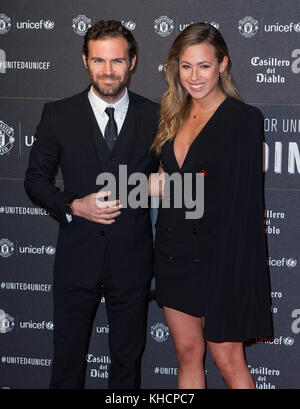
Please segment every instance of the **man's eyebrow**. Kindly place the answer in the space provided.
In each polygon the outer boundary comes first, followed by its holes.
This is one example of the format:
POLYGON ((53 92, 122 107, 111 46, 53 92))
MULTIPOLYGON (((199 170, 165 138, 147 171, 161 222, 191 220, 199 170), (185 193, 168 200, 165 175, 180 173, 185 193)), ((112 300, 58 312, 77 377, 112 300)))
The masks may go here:
MULTIPOLYGON (((124 57, 115 57, 117 58, 113 58, 112 61, 117 60, 126 60, 126 58, 124 57)), ((91 60, 101 59, 101 60, 104 58, 100 57, 91 57, 91 60)))

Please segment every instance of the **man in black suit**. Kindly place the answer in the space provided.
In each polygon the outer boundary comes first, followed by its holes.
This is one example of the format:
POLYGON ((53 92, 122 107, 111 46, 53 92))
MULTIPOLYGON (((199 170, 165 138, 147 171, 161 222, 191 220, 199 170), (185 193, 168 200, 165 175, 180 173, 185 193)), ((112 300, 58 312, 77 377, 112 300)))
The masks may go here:
POLYGON ((54 355, 50 388, 84 388, 86 363, 90 334, 102 286, 105 297, 109 328, 110 364, 108 388, 139 388, 140 360, 145 341, 146 327, 147 297, 153 272, 152 231, 148 208, 122 207, 116 192, 105 192, 105 185, 96 185, 97 176, 107 172, 115 177, 117 190, 123 189, 127 195, 134 186, 119 185, 119 167, 126 165, 128 177, 137 171, 147 176, 157 170, 158 164, 151 147, 156 131, 158 119, 158 105, 127 90, 128 80, 136 62, 136 43, 131 33, 119 21, 99 21, 88 30, 84 40, 83 58, 91 83, 88 89, 73 97, 45 104, 41 120, 37 128, 36 137, 30 156, 25 182, 25 189, 30 198, 55 216, 60 222, 54 271, 54 355), (64 182, 64 190, 60 190, 53 181, 59 164, 64 182))

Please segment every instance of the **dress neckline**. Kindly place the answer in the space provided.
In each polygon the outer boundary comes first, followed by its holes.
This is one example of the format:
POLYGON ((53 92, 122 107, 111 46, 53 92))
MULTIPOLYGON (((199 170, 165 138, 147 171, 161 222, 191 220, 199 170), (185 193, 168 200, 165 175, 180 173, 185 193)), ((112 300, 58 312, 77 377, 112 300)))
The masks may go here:
POLYGON ((179 165, 175 154, 174 147, 174 146, 176 135, 175 136, 172 140, 172 152, 177 166, 179 170, 182 170, 183 166, 184 168, 185 163, 190 151, 192 146, 203 132, 205 132, 208 126, 212 121, 215 116, 220 109, 229 98, 229 96, 226 96, 225 98, 219 105, 213 114, 209 119, 204 126, 197 135, 194 139, 189 147, 182 163, 181 168, 179 165))

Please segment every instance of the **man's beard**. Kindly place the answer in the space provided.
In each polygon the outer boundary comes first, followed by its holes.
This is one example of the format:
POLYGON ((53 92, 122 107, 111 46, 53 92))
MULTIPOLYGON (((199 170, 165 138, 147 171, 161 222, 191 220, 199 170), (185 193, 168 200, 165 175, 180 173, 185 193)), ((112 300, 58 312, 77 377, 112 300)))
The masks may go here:
POLYGON ((92 75, 88 69, 89 77, 94 89, 100 97, 111 102, 118 100, 117 98, 123 94, 128 82, 129 74, 129 70, 125 74, 122 81, 120 77, 113 75, 103 75, 95 79, 92 75), (101 85, 95 80, 102 80, 105 79, 112 79, 117 81, 115 84, 101 85))

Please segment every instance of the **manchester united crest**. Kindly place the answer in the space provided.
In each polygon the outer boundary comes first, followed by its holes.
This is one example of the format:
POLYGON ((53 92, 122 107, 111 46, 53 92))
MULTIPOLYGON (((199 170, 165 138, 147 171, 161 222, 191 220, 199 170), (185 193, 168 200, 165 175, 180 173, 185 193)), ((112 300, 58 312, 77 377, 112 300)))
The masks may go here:
POLYGON ((80 15, 73 19, 73 21, 72 26, 75 33, 81 36, 84 36, 89 28, 91 27, 91 19, 90 19, 84 15, 80 15))
POLYGON ((162 16, 155 20, 154 24, 154 28, 157 34, 163 37, 165 37, 171 34, 174 28, 173 20, 172 20, 166 16, 162 16))
POLYGON ((258 25, 258 21, 251 17, 248 16, 243 19, 239 21, 239 25, 238 26, 240 34, 247 38, 253 37, 257 32, 259 27, 258 25))
POLYGON ((0 34, 6 34, 9 30, 11 26, 11 19, 7 16, 4 14, 0 14, 0 34))
POLYGON ((9 152, 12 148, 15 141, 14 134, 14 130, 13 128, 9 126, 1 120, 0 121, 0 155, 3 155, 9 152))

